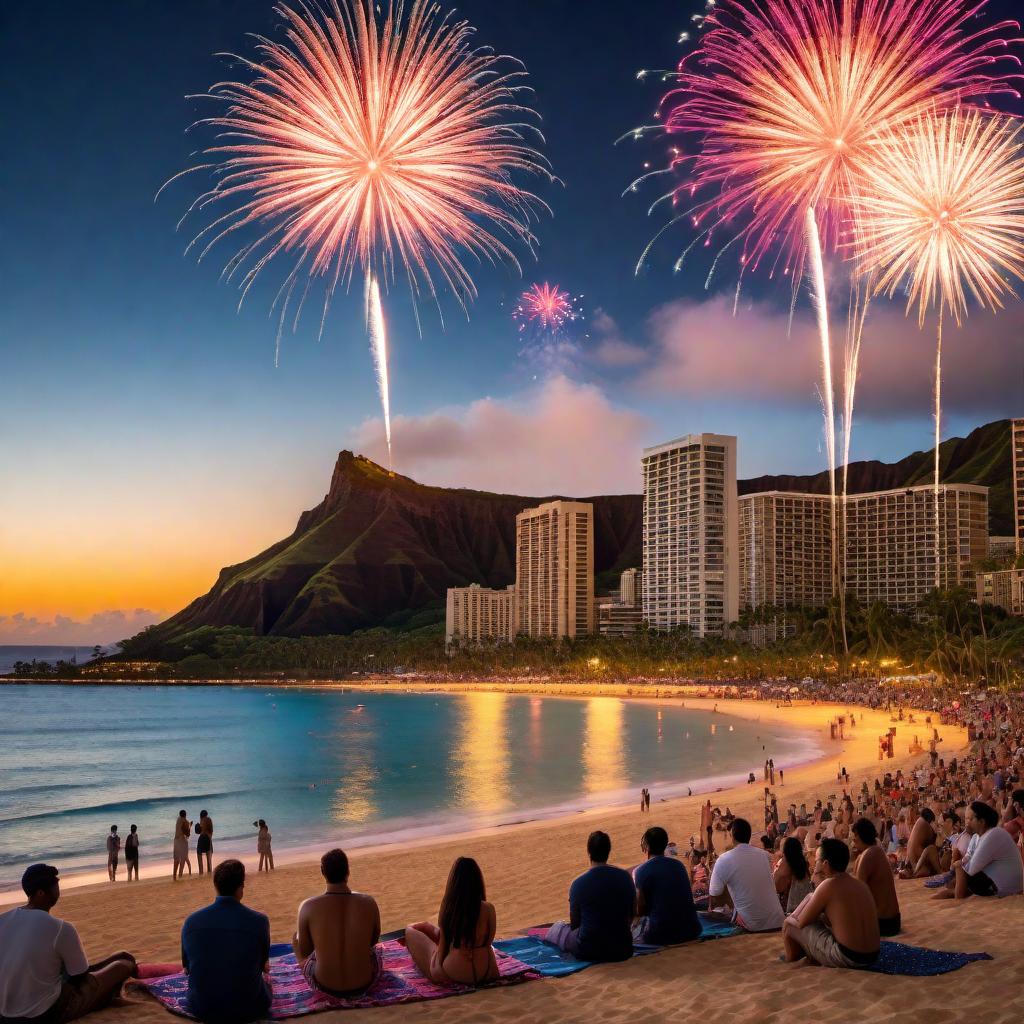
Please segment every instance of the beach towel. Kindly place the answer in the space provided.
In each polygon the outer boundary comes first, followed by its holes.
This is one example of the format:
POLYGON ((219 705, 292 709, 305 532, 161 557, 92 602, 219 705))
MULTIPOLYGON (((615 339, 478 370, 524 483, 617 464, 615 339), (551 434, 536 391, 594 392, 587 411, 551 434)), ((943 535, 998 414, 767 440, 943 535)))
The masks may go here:
MULTIPOLYGON (((526 937, 495 941, 495 948, 503 951, 547 977, 561 977, 576 973, 594 965, 592 961, 581 960, 544 941, 549 926, 539 926, 528 929, 526 937)), ((700 914, 703 930, 702 934, 696 941, 704 941, 741 934, 743 930, 732 924, 707 920, 700 914)), ((656 953, 666 947, 656 945, 634 944, 633 957, 656 953)))
MULTIPOLYGON (((381 975, 366 994, 352 999, 337 999, 309 989, 289 945, 277 944, 271 947, 270 972, 273 995, 270 1017, 277 1020, 330 1010, 365 1008, 443 998, 475 991, 472 987, 462 985, 440 986, 423 977, 415 966, 407 950, 396 941, 388 941, 381 945, 383 968, 381 975)), ((187 977, 177 966, 174 974, 153 978, 151 965, 134 984, 148 992, 172 1013, 192 1019, 187 1007, 187 977)), ((528 965, 499 950, 496 954, 500 977, 493 985, 506 985, 538 978, 539 974, 528 965)))
POLYGON ((921 977, 936 976, 958 970, 972 962, 993 959, 988 953, 965 953, 941 951, 882 940, 879 959, 866 970, 882 974, 921 977))

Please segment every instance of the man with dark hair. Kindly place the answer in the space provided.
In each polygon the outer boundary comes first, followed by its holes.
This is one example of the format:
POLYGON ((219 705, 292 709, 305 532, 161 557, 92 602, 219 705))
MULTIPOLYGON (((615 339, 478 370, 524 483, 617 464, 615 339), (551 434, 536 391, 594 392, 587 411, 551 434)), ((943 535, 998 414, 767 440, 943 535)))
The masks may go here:
POLYGON ((188 1003, 190 1012, 206 1024, 243 1024, 268 1016, 271 1002, 271 989, 266 975, 270 946, 269 918, 242 905, 245 880, 245 867, 240 861, 232 859, 221 862, 213 871, 213 882, 217 895, 213 904, 192 914, 185 920, 182 930, 182 964, 188 976, 188 1003))
POLYGON ((872 895, 877 912, 880 936, 887 937, 898 934, 901 929, 901 916, 893 873, 886 855, 879 843, 876 827, 869 819, 862 817, 852 825, 852 843, 854 852, 857 856, 854 872, 855 877, 866 884, 872 895))
POLYGON ((876 962, 880 949, 880 939, 876 909, 870 891, 864 882, 848 874, 850 851, 846 844, 834 838, 824 838, 817 852, 817 869, 823 879, 815 889, 785 921, 783 931, 785 959, 792 963, 803 961, 829 967, 862 969, 876 962))
POLYGON ((633 941, 631 927, 636 905, 636 893, 632 877, 625 870, 607 864, 611 848, 610 837, 602 831, 595 831, 588 837, 587 848, 591 868, 574 880, 569 891, 570 920, 557 922, 548 931, 546 940, 578 958, 598 962, 609 962, 625 960, 631 958, 633 941))
POLYGON ((967 826, 979 838, 975 850, 955 865, 954 895, 957 900, 972 896, 1003 896, 1021 893, 1024 888, 1024 868, 1019 851, 1008 831, 999 826, 999 815, 991 806, 981 801, 974 801, 969 806, 967 813, 967 826))
POLYGON ((352 998, 367 992, 382 968, 376 946, 380 937, 380 913, 374 897, 353 891, 349 886, 349 864, 347 856, 341 849, 332 849, 321 857, 321 873, 326 883, 325 893, 305 900, 299 907, 297 926, 292 945, 297 960, 310 987, 337 998, 352 998))
POLYGON ((716 860, 709 885, 709 907, 732 907, 728 919, 748 931, 755 932, 776 930, 782 926, 783 914, 775 888, 770 859, 766 851, 749 845, 752 832, 749 822, 742 818, 735 818, 729 828, 733 844, 716 860))
POLYGON ((119 952, 96 964, 89 965, 77 931, 72 924, 49 914, 60 898, 59 872, 57 868, 46 864, 33 864, 22 875, 22 888, 27 898, 26 904, 0 915, 0 1021, 22 1024, 37 1021, 41 1024, 63 1024, 109 1005, 117 997, 124 982, 138 974, 135 959, 128 952, 119 952))
POLYGON ((634 940, 642 943, 664 945, 687 942, 701 935, 702 927, 695 908, 688 874, 683 864, 677 859, 665 856, 669 836, 664 828, 655 826, 647 830, 641 840, 641 848, 646 855, 646 860, 634 870, 633 878, 637 892, 637 918, 633 930, 634 940))

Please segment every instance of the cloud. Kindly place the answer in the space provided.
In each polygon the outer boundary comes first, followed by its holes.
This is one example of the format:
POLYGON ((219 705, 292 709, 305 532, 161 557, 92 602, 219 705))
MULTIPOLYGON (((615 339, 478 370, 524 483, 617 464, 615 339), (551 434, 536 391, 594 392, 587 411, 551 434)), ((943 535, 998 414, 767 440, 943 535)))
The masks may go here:
POLYGON ((597 309, 592 320, 592 326, 595 343, 591 352, 591 359, 601 366, 611 369, 621 369, 635 367, 647 361, 649 357, 646 350, 623 337, 618 325, 614 319, 602 309, 597 309))
MULTIPOLYGON (((563 494, 575 496, 639 492, 639 451, 651 425, 642 415, 613 406, 599 388, 556 376, 525 395, 508 399, 483 398, 456 410, 415 417, 399 416, 393 421, 393 440, 397 470, 431 483, 529 495, 563 494)), ((354 440, 358 449, 381 463, 387 458, 379 422, 366 420, 358 429, 354 440)))
MULTIPOLYGON (((797 316, 790 331, 788 314, 758 305, 739 309, 734 316, 730 299, 717 298, 701 303, 681 300, 654 311, 647 324, 651 342, 646 362, 639 366, 631 384, 641 392, 678 396, 751 400, 782 404, 817 402, 816 389, 820 375, 818 332, 808 316, 797 316)), ((978 311, 961 327, 945 326, 943 363, 943 405, 946 412, 991 414, 1008 412, 1021 405, 1024 354, 1018 342, 1024 330, 1024 311, 1014 308, 997 317, 978 311)), ((857 408, 861 415, 884 418, 918 415, 931 409, 935 338, 934 323, 919 331, 916 320, 908 321, 894 304, 880 301, 872 308, 864 335, 857 388, 857 408)), ((833 309, 833 355, 837 378, 841 371, 845 323, 833 309)))
POLYGON ((167 615, 145 609, 109 610, 95 613, 83 622, 58 613, 50 622, 19 612, 9 615, 0 615, 0 643, 16 645, 110 645, 133 635, 146 627, 164 619, 167 615))

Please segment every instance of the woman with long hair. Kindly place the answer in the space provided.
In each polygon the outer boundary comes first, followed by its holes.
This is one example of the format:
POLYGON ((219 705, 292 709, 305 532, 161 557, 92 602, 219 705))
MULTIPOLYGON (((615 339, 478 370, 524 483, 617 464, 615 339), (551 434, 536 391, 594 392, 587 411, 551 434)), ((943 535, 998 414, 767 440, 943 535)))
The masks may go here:
POLYGON ((782 848, 782 857, 774 873, 775 887, 781 902, 787 914, 793 913, 814 887, 810 868, 800 841, 795 837, 789 837, 784 842, 782 848))
POLYGON ((476 860, 460 856, 453 863, 438 914, 438 926, 424 922, 407 926, 405 933, 406 946, 420 972, 436 984, 447 985, 455 983, 476 985, 498 979, 498 968, 492 944, 496 931, 496 913, 492 904, 487 902, 483 875, 476 860))

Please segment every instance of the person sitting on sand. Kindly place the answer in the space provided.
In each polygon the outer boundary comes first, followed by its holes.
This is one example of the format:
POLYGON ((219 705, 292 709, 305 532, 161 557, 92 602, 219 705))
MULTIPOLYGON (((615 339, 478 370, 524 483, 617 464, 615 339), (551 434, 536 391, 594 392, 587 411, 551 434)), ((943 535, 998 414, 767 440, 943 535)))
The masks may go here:
POLYGON ((814 883, 811 877, 811 870, 800 842, 796 837, 789 837, 784 842, 782 848, 782 856, 774 872, 773 878, 776 891, 787 913, 792 913, 808 894, 814 890, 814 883))
POLYGON ((62 1024, 109 1005, 118 997, 123 983, 138 974, 135 958, 127 952, 119 952, 96 964, 89 964, 77 931, 73 925, 49 914, 60 898, 59 873, 57 867, 35 863, 24 871, 21 883, 28 903, 0 915, 0 1021, 22 1024, 38 1020, 41 1024, 62 1024))
POLYGON ((873 900, 867 885, 847 872, 850 856, 849 847, 840 840, 825 838, 818 851, 819 865, 823 880, 798 909, 786 918, 783 928, 785 959, 791 963, 810 963, 830 967, 860 969, 870 966, 877 960, 880 949, 878 922, 873 900))
POLYGON ((498 968, 492 944, 496 933, 496 910, 487 900, 483 875, 476 860, 458 856, 452 865, 438 914, 438 925, 423 921, 405 928, 405 944, 416 966, 425 977, 440 985, 462 984, 474 986, 496 980, 498 976, 498 968))
POLYGON ((258 829, 257 838, 257 850, 259 857, 258 872, 275 870, 272 849, 272 837, 268 825, 264 819, 259 819, 254 823, 258 829))
POLYGON ((272 990, 267 975, 270 946, 270 928, 267 916, 243 906, 245 867, 239 860, 229 859, 219 864, 212 875, 216 896, 214 903, 189 915, 184 922, 181 935, 182 965, 188 977, 188 1008, 193 1015, 206 1024, 243 1024, 269 1016, 272 990))
POLYGON ((877 913, 880 936, 887 937, 898 934, 901 929, 901 916, 893 873, 888 857, 878 842, 878 834, 874 825, 869 819, 862 817, 852 825, 852 840, 854 852, 857 856, 854 873, 857 878, 866 884, 872 895, 877 913))
POLYGON ((915 821, 907 844, 907 865, 899 872, 902 879, 930 877, 938 872, 938 849, 936 845, 937 833, 934 826, 935 818, 934 811, 928 807, 924 807, 915 821))
POLYGON ((378 905, 372 896, 352 891, 349 885, 349 862, 346 854, 340 849, 333 849, 321 857, 321 873, 327 884, 324 894, 307 899, 299 906, 297 927, 292 944, 297 961, 310 988, 338 998, 351 998, 363 994, 375 981, 382 967, 377 947, 380 936, 380 917, 378 905))
POLYGON ((664 855, 668 844, 668 835, 665 829, 655 826, 647 829, 640 843, 647 859, 634 870, 633 877, 637 892, 636 903, 637 918, 633 928, 633 939, 640 943, 666 945, 686 942, 698 937, 703 930, 695 908, 688 874, 682 862, 664 855))
POLYGON ((723 907, 731 908, 727 916, 731 922, 750 932, 771 931, 781 927, 784 916, 776 892, 769 858, 766 851, 750 846, 751 828, 749 822, 742 818, 735 818, 730 827, 732 845, 715 862, 709 886, 709 908, 723 907))
POLYGON ((955 880, 952 895, 948 890, 938 895, 963 899, 972 896, 1005 896, 1021 893, 1024 888, 1024 869, 1019 851, 1009 832, 999 826, 999 814, 990 805, 980 801, 970 803, 967 813, 968 828, 978 837, 977 846, 954 866, 955 880))
POLYGON ((604 831, 595 831, 588 836, 587 846, 590 868, 574 880, 569 889, 569 922, 559 921, 551 926, 544 940, 579 958, 597 962, 612 962, 626 960, 632 956, 633 941, 631 927, 636 907, 636 892, 632 878, 626 870, 608 864, 612 841, 604 831))

